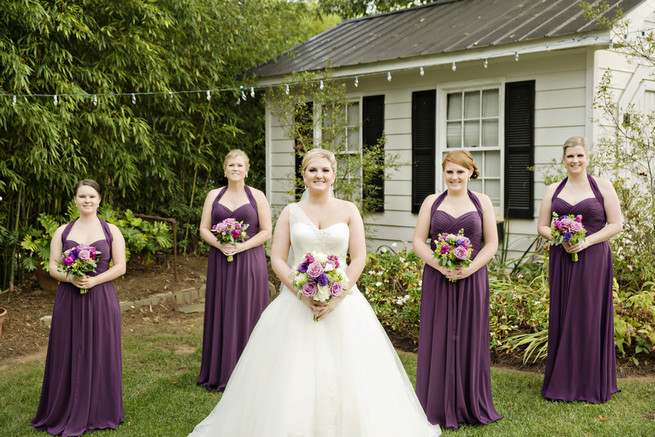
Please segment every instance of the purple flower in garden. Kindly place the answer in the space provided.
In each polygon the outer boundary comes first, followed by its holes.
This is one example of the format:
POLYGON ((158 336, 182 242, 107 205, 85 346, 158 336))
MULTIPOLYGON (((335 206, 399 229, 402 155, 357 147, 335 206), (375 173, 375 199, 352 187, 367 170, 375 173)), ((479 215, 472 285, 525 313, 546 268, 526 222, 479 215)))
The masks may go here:
POLYGON ((343 290, 341 283, 337 282, 333 282, 335 283, 330 284, 330 294, 332 297, 336 297, 342 294, 343 290))
POLYGON ((468 257, 469 253, 467 249, 462 246, 458 246, 453 250, 453 254, 457 259, 462 260, 466 260, 468 257))
POLYGON ((320 263, 316 262, 312 262, 308 267, 306 272, 309 277, 315 279, 319 277, 319 275, 323 274, 324 272, 323 266, 320 263))
POLYGON ((304 262, 300 264, 297 270, 298 272, 302 273, 306 273, 308 268, 309 264, 308 262, 304 262))
POLYGON ((311 281, 306 283, 302 286, 302 292, 303 296, 308 297, 314 297, 317 293, 317 285, 315 282, 311 281))
POLYGON ((319 285, 324 286, 328 285, 329 281, 326 274, 325 273, 321 273, 317 278, 317 281, 319 285))
POLYGON ((564 236, 564 240, 568 242, 571 240, 572 236, 573 235, 569 232, 566 232, 564 236))

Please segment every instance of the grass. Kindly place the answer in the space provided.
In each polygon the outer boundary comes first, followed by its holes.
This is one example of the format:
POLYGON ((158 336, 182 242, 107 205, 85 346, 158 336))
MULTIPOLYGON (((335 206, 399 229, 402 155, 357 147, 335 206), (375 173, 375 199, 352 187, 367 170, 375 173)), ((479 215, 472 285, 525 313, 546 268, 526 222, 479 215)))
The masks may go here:
MULTIPOLYGON (((123 373, 125 422, 116 430, 95 431, 92 435, 117 437, 186 436, 214 407, 221 397, 195 385, 201 358, 201 322, 193 321, 183 325, 165 325, 123 333, 123 373)), ((619 380, 620 393, 616 394, 610 402, 603 404, 549 402, 540 397, 542 375, 503 369, 492 369, 492 388, 497 410, 505 418, 487 426, 463 426, 457 431, 444 430, 444 435, 471 436, 627 436, 635 437, 655 435, 655 381, 619 380)), ((0 433, 4 436, 43 436, 48 435, 32 428, 29 423, 38 406, 44 362, 40 360, 22 364, 0 375, 0 433)), ((401 359, 413 383, 416 370, 416 355, 400 352, 401 359)))

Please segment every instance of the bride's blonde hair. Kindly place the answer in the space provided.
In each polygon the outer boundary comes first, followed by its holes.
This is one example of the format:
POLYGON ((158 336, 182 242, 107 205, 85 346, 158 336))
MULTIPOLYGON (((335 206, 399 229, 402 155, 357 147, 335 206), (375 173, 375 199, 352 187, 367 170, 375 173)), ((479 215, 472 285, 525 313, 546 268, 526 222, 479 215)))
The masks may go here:
POLYGON ((302 172, 304 173, 310 162, 316 159, 326 158, 330 161, 331 167, 334 173, 336 174, 337 168, 337 162, 334 153, 328 150, 320 148, 314 148, 305 153, 302 163, 302 172))

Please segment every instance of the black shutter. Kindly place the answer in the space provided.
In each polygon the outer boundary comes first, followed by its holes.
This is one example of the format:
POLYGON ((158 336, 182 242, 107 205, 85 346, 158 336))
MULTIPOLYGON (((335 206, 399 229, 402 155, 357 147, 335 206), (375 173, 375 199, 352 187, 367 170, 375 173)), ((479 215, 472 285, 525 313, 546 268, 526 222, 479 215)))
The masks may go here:
POLYGON ((295 189, 295 195, 296 201, 300 201, 304 188, 302 181, 302 160, 305 152, 310 149, 313 144, 313 103, 312 101, 299 105, 295 109, 294 120, 296 124, 297 135, 294 139, 294 148, 296 175, 296 180, 294 181, 295 189), (303 144, 303 138, 305 142, 309 142, 309 144, 303 144))
POLYGON ((534 173, 531 169, 534 165, 534 117, 535 85, 534 81, 506 83, 505 102, 505 205, 507 218, 534 219, 534 173))
POLYGON ((435 192, 435 153, 436 131, 436 90, 412 92, 412 192, 411 207, 412 213, 418 213, 425 198, 435 192))
MULTIPOLYGON (((362 132, 363 136, 363 147, 365 151, 376 145, 383 136, 384 132, 384 95, 379 95, 375 96, 367 96, 363 98, 363 106, 362 110, 363 116, 362 132)), ((379 158, 382 160, 380 169, 373 174, 365 175, 363 179, 376 188, 372 189, 365 187, 363 191, 364 203, 375 201, 375 212, 384 212, 384 154, 379 158)))

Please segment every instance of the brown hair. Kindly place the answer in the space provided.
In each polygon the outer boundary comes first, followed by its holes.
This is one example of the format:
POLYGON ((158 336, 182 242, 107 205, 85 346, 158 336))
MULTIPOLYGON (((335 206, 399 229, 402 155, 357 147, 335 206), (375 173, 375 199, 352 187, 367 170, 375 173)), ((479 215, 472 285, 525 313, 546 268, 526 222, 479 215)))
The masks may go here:
POLYGON ((442 170, 445 170, 445 166, 448 161, 454 164, 458 165, 472 171, 471 179, 476 179, 479 177, 479 173, 477 165, 473 159, 472 155, 466 150, 460 149, 451 151, 447 154, 442 163, 442 170))
POLYGON ((566 140, 563 146, 563 157, 566 153, 566 149, 570 147, 581 146, 583 147, 585 151, 587 156, 589 156, 589 146, 588 142, 586 138, 582 136, 572 136, 566 140))
POLYGON ((100 186, 95 180, 91 179, 84 179, 79 181, 75 189, 75 194, 76 196, 79 190, 82 186, 88 186, 96 190, 99 196, 102 196, 102 194, 100 186))
POLYGON ((227 164, 229 160, 234 158, 239 157, 243 158, 244 161, 246 166, 246 173, 249 169, 249 159, 246 153, 240 149, 231 149, 226 155, 224 159, 223 166, 224 171, 228 170, 227 169, 227 164))
POLYGON ((337 162, 334 153, 328 150, 319 148, 314 148, 305 153, 302 163, 302 172, 304 173, 310 162, 317 159, 325 158, 329 160, 333 171, 336 175, 337 167, 337 162))

